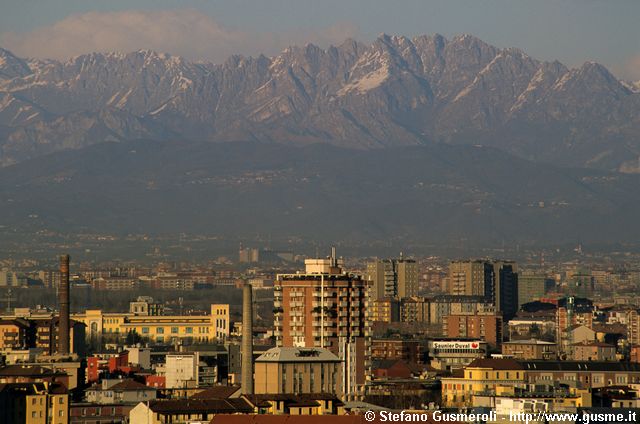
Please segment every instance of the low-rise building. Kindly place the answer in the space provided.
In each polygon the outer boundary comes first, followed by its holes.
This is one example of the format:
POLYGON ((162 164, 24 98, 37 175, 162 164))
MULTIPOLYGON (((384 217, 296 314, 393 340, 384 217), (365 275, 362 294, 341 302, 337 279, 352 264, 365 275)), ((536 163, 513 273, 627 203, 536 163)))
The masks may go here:
POLYGON ((288 394, 313 393, 327 393, 338 396, 342 396, 344 385, 340 358, 327 349, 317 348, 277 347, 268 350, 255 360, 255 378, 254 389, 256 394, 266 393, 271 394, 281 393, 288 394))
POLYGON ((528 340, 517 340, 502 343, 502 354, 510 356, 516 359, 533 360, 538 359, 542 360, 557 359, 558 352, 556 343, 533 339, 528 340))
POLYGON ((161 424, 191 422, 208 422, 218 414, 247 414, 255 412, 253 406, 243 398, 231 398, 229 399, 212 399, 202 400, 198 399, 194 400, 189 399, 183 400, 156 400, 148 402, 141 402, 130 411, 129 417, 131 423, 161 424))
POLYGON ((497 389, 503 387, 511 387, 524 384, 525 380, 525 367, 514 359, 504 358, 499 359, 491 358, 480 358, 475 360, 462 370, 458 370, 453 377, 442 378, 442 399, 444 407, 458 407, 473 406, 473 396, 480 394, 495 394, 497 389))
POLYGON ((600 342, 585 342, 573 344, 572 350, 572 359, 576 361, 614 361, 617 359, 616 354, 616 348, 615 346, 600 342))
POLYGON ((12 383, 0 384, 0 421, 15 424, 69 424, 69 396, 66 387, 56 383, 38 382, 36 383, 12 383))
POLYGON ((105 379, 86 390, 86 397, 88 402, 98 404, 109 404, 132 403, 144 402, 156 399, 157 395, 156 389, 147 386, 130 379, 120 380, 122 379, 105 379))
POLYGON ((319 393, 304 393, 295 395, 289 394, 264 394, 244 395, 243 397, 254 407, 254 411, 260 414, 279 415, 288 415, 292 416, 301 415, 313 416, 320 415, 340 415, 344 413, 344 403, 335 395, 319 393))
POLYGON ((71 403, 69 414, 70 420, 70 424, 94 424, 98 423, 121 424, 129 423, 129 414, 135 405, 129 404, 97 404, 85 402, 79 403, 71 403))

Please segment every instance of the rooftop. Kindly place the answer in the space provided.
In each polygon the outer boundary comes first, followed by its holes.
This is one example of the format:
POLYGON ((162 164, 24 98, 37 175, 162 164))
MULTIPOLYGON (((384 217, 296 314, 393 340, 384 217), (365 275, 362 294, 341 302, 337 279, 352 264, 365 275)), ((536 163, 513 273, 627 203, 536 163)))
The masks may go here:
POLYGON ((556 343, 535 339, 530 339, 528 340, 518 340, 506 342, 503 342, 503 345, 520 345, 524 344, 531 345, 556 345, 556 343))
POLYGON ((268 350, 256 359, 256 362, 340 362, 341 360, 337 356, 327 349, 319 348, 286 347, 276 347, 268 350))
POLYGON ((246 400, 239 398, 234 399, 224 399, 170 400, 155 400, 148 403, 150 409, 155 413, 164 415, 183 414, 191 414, 200 412, 207 413, 252 413, 253 409, 246 400))

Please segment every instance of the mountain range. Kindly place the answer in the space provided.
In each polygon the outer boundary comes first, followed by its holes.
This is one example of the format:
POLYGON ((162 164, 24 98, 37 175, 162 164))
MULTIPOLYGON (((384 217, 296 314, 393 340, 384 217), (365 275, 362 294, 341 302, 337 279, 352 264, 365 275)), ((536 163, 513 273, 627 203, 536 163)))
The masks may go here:
POLYGON ((541 62, 516 49, 498 49, 468 34, 446 39, 439 35, 410 38, 382 35, 369 45, 350 40, 325 50, 313 45, 288 48, 276 57, 231 57, 223 64, 196 62, 151 51, 83 55, 64 61, 20 58, 0 48, 0 233, 23 234, 176 234, 184 232, 233 238, 269 234, 281 240, 428 245, 495 246, 507 243, 635 243, 640 224, 640 84, 617 80, 604 66, 590 62, 572 70, 558 62, 541 62))
POLYGON ((77 149, 105 141, 170 140, 221 142, 251 141, 288 144, 297 146, 321 143, 360 150, 441 144, 480 145, 494 147, 528 160, 556 165, 628 172, 640 172, 640 93, 636 84, 619 81, 602 65, 590 62, 571 70, 559 62, 541 62, 514 48, 498 49, 468 34, 447 39, 440 35, 409 37, 382 35, 367 45, 351 40, 325 49, 312 45, 288 48, 275 57, 231 57, 222 64, 188 61, 182 58, 145 50, 129 53, 91 53, 64 61, 20 58, 0 48, 0 166, 6 166, 58 151, 77 149))

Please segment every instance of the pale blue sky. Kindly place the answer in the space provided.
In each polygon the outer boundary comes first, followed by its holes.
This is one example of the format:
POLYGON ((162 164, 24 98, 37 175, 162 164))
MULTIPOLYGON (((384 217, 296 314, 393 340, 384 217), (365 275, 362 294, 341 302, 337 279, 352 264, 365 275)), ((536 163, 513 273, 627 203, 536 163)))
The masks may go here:
MULTIPOLYGON (((149 39, 137 35, 115 44, 115 48, 140 48, 149 47, 187 56, 211 55, 216 57, 203 58, 216 61, 233 49, 245 50, 238 53, 252 54, 263 49, 269 55, 286 43, 331 42, 346 34, 368 42, 381 32, 410 36, 437 32, 447 36, 459 33, 471 33, 498 47, 519 47, 536 58, 548 60, 557 59, 574 67, 589 59, 603 63, 621 77, 640 79, 640 0, 313 0, 18 0, 0 0, 0 44, 26 54, 40 56, 46 54, 41 45, 52 30, 57 38, 61 31, 74 31, 79 23, 68 17, 93 12, 151 12, 166 11, 174 12, 189 9, 205 16, 226 31, 206 42, 215 44, 224 38, 227 43, 226 48, 191 50, 181 48, 182 44, 169 42, 164 45, 161 40, 154 46, 135 45, 149 39), (268 41, 261 40, 257 34, 269 34, 268 41), (39 31, 40 38, 28 38, 39 31), (242 42, 234 41, 233 37, 243 38, 242 42)), ((91 44, 85 39, 77 45, 66 35, 59 41, 70 49, 51 47, 51 56, 73 53, 94 46, 109 48, 113 45, 105 42, 106 32, 91 44)), ((181 16, 157 22, 176 22, 185 17, 181 16)), ((106 15, 113 21, 129 15, 106 15)), ((121 26, 115 26, 121 37, 126 30, 121 26)), ((85 18, 87 25, 102 25, 85 18)), ((136 25, 137 17, 126 25, 136 25)), ((186 27, 194 25, 190 19, 186 27)), ((204 34, 213 34, 208 28, 204 34)), ((199 39, 192 43, 205 42, 199 39)))

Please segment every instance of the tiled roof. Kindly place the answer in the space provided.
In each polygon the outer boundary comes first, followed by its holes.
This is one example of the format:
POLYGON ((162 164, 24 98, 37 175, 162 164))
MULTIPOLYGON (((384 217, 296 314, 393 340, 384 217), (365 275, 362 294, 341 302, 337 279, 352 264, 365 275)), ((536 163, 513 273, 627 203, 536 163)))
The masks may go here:
POLYGON ((575 371, 622 372, 640 372, 640 363, 628 362, 602 361, 519 361, 526 371, 575 371))
POLYGON ((254 405, 258 407, 270 407, 272 402, 284 402, 286 406, 292 406, 296 407, 305 406, 319 406, 316 401, 324 401, 328 400, 333 401, 334 405, 338 406, 344 404, 335 395, 327 393, 304 393, 302 394, 258 394, 244 395, 245 398, 254 405))
POLYGON ((206 389, 191 396, 190 399, 225 399, 230 397, 240 389, 240 386, 215 386, 206 389))
POLYGON ((120 391, 149 390, 156 390, 152 388, 140 383, 133 380, 128 379, 116 384, 112 386, 109 390, 120 391))
POLYGON ((252 413, 253 409, 246 400, 239 398, 234 399, 198 399, 194 400, 190 399, 186 400, 157 400, 149 402, 149 407, 154 413, 158 413, 164 415, 197 413, 252 413))
POLYGON ((60 375, 65 373, 57 373, 49 369, 38 366, 10 365, 0 369, 0 377, 38 377, 60 375))
POLYGON ((519 345, 523 344, 540 345, 554 345, 557 343, 534 339, 530 339, 528 340, 516 340, 507 342, 503 342, 503 345, 510 345, 514 344, 519 345))

